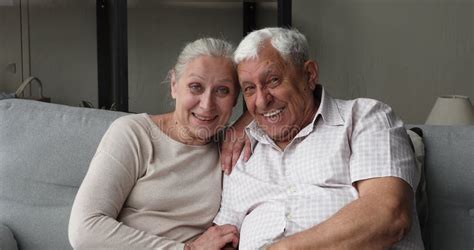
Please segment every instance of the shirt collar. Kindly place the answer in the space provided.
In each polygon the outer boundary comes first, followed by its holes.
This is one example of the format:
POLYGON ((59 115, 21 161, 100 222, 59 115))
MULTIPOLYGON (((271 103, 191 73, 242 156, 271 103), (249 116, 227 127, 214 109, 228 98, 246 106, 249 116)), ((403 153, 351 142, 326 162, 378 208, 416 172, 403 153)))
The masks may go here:
POLYGON ((253 150, 254 144, 258 141, 262 143, 270 144, 270 141, 272 141, 268 136, 263 129, 260 128, 255 120, 253 120, 245 129, 247 135, 250 139, 252 152, 253 150))
MULTIPOLYGON (((314 130, 317 121, 319 116, 321 116, 324 123, 331 126, 336 126, 343 125, 344 121, 340 113, 336 100, 329 95, 325 90, 324 87, 318 84, 316 88, 314 97, 317 104, 319 101, 319 106, 317 111, 311 123, 302 129, 295 137, 296 138, 308 135, 310 133, 314 130)), ((256 141, 267 144, 274 144, 272 140, 268 136, 263 129, 259 127, 255 120, 254 120, 244 129, 251 140, 252 149, 256 141)))
POLYGON ((325 124, 335 126, 344 125, 344 120, 341 115, 336 99, 332 98, 325 90, 321 85, 317 85, 316 91, 315 98, 318 99, 318 93, 320 93, 320 104, 317 112, 312 122, 314 126, 315 125, 318 115, 321 115, 323 120, 325 124))

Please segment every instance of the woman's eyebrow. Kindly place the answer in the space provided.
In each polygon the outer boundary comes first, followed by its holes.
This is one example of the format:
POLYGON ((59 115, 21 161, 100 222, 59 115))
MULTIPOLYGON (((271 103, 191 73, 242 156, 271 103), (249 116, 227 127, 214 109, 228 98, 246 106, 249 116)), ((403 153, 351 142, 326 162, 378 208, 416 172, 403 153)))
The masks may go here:
MULTIPOLYGON (((206 78, 198 74, 194 73, 190 73, 188 77, 194 77, 199 79, 203 81, 207 80, 206 79, 206 78)), ((223 79, 218 79, 217 82, 222 83, 233 83, 233 79, 231 78, 221 78, 223 79)))
POLYGON ((223 83, 232 83, 235 81, 233 79, 229 78, 222 78, 224 79, 219 79, 218 82, 223 83))
POLYGON ((202 80, 205 80, 205 78, 200 75, 194 73, 190 73, 189 76, 190 77, 194 77, 198 78, 202 80))

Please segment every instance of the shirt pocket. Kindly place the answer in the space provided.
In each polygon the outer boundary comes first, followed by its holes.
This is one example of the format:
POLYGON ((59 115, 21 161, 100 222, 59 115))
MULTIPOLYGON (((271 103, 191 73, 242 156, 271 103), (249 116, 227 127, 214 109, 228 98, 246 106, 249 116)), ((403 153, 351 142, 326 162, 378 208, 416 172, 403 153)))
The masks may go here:
POLYGON ((329 129, 322 127, 317 127, 316 131, 304 138, 301 142, 297 144, 285 163, 290 169, 288 171, 291 175, 292 179, 298 183, 326 186, 341 185, 347 185, 351 183, 350 179, 349 163, 351 151, 345 131, 343 127, 332 127, 329 129))

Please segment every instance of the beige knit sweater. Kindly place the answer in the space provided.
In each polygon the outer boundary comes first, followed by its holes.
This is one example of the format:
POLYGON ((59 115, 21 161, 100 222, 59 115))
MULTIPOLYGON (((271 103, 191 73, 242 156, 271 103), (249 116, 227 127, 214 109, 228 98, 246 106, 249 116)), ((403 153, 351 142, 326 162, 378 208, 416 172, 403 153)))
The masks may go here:
POLYGON ((182 243, 198 236, 209 227, 218 211, 221 197, 221 170, 218 164, 219 160, 217 145, 213 143, 201 146, 186 145, 172 139, 162 132, 147 114, 136 114, 122 117, 114 121, 103 137, 73 204, 69 225, 69 239, 72 246, 77 248, 170 249, 183 249, 182 243))

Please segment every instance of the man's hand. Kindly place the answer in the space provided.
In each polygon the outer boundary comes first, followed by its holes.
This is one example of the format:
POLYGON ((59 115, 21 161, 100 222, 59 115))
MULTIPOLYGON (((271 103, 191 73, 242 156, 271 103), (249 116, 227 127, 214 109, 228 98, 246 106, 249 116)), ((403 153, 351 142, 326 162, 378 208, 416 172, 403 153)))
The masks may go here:
POLYGON ((243 149, 244 151, 244 161, 246 161, 250 158, 251 154, 251 144, 249 139, 245 133, 245 128, 253 119, 251 115, 247 111, 230 127, 226 131, 224 140, 221 147, 221 166, 223 170, 227 175, 231 173, 232 169, 235 165, 240 156, 243 149))
POLYGON ((233 225, 225 224, 227 225, 218 226, 216 225, 211 227, 207 230, 201 236, 191 243, 187 243, 185 246, 185 250, 219 250, 224 247, 227 243, 231 243, 234 248, 236 248, 238 244, 239 238, 238 228, 233 225))

